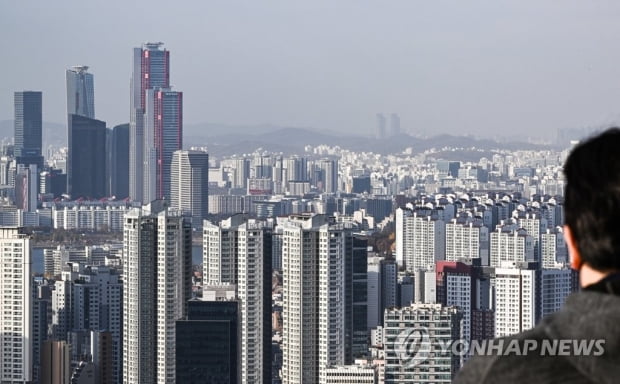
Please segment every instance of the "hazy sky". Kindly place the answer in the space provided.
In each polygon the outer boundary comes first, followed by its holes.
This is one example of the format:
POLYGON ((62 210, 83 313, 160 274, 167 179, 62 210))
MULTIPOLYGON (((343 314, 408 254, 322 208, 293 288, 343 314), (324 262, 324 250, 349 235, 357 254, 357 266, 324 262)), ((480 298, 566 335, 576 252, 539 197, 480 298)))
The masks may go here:
POLYGON ((163 41, 171 53, 171 83, 184 94, 184 123, 269 124, 310 127, 331 131, 369 133, 374 129, 376 112, 399 112, 403 130, 413 133, 445 132, 508 137, 519 132, 549 137, 559 128, 575 128, 620 123, 620 1, 557 1, 433 0, 339 1, 72 1, 56 0, 52 1, 0 1, 0 48, 2 53, 0 107, 0 120, 13 118, 13 91, 27 89, 44 91, 44 121, 66 122, 64 69, 72 65, 88 65, 95 76, 96 117, 112 126, 129 120, 129 86, 132 48, 146 41, 163 41))

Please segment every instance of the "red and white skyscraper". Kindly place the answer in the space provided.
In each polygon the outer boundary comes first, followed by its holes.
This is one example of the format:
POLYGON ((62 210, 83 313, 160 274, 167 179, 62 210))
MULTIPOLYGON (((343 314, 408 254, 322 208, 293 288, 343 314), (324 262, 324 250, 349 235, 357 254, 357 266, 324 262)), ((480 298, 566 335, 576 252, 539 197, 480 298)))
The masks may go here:
POLYGON ((147 203, 157 198, 168 197, 170 184, 170 165, 173 151, 181 149, 182 139, 182 93, 170 90, 170 52, 163 48, 163 43, 146 43, 140 48, 134 48, 133 71, 131 82, 130 150, 129 159, 129 194, 132 199, 147 203))

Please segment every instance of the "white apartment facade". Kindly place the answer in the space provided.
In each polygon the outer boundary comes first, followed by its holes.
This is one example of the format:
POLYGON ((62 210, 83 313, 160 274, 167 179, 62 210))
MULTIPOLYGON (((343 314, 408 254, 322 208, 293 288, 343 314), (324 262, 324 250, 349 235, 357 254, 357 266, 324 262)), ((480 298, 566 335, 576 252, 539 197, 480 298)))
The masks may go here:
POLYGON ((33 357, 32 344, 33 331, 32 327, 33 315, 33 297, 31 277, 32 263, 30 239, 25 235, 21 234, 19 228, 2 227, 0 233, 0 383, 22 383, 29 382, 33 379, 32 374, 33 357))
POLYGON ((179 213, 168 209, 163 201, 155 201, 141 208, 136 208, 125 216, 123 262, 123 383, 148 383, 169 384, 175 383, 175 321, 186 315, 187 300, 191 297, 191 221, 179 213))

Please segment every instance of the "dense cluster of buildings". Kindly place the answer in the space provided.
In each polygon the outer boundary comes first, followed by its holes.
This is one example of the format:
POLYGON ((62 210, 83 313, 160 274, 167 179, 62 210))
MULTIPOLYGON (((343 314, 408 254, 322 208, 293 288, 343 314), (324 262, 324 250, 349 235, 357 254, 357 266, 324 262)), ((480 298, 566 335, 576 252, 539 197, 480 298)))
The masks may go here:
MULTIPOLYGON (((449 383, 469 356, 436 346, 492 339, 532 328, 543 316, 557 311, 577 284, 563 237, 563 179, 560 168, 567 151, 495 152, 476 161, 445 161, 458 147, 385 155, 326 146, 309 147, 301 154, 257 152, 212 158, 202 149, 183 150, 182 111, 183 93, 172 89, 170 79, 170 54, 161 43, 147 43, 133 51, 130 122, 110 129, 95 117, 94 78, 85 65, 67 69, 68 147, 44 159, 42 151, 41 92, 15 92, 15 144, 3 146, 0 161, 0 353, 0 382, 7 383, 311 383, 449 383), (70 244, 43 250, 44 273, 33 276, 32 243, 22 228, 123 233, 122 243, 74 247, 70 244), (413 353, 406 347, 414 336, 431 346, 413 353), (202 247, 202 266, 192 265, 192 247, 202 247), (193 244, 195 235, 201 235, 201 245, 193 244)), ((400 117, 377 115, 378 137, 400 135, 400 117)))

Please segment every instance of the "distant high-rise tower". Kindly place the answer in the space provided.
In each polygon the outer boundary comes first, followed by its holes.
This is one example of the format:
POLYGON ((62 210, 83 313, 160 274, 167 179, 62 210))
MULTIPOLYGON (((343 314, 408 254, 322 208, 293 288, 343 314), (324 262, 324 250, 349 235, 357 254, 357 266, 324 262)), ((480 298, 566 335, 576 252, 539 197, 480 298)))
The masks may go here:
POLYGON ((201 228, 203 220, 206 219, 208 212, 208 182, 209 158, 207 152, 180 150, 173 153, 171 174, 171 207, 180 209, 191 213, 193 220, 192 220, 194 228, 201 228))
POLYGON ((35 164, 41 169, 43 164, 42 151, 42 92, 36 91, 14 92, 14 109, 15 113, 14 122, 14 152, 18 163, 26 165, 35 164))
POLYGON ((380 113, 376 114, 377 124, 376 138, 379 139, 384 139, 386 136, 386 119, 384 115, 380 113))
POLYGON ((0 228, 0 275, 2 279, 0 286, 0 325, 3 329, 0 333, 0 345, 2 349, 0 356, 0 383, 23 383, 32 381, 33 353, 32 339, 33 335, 33 285, 31 281, 32 263, 30 243, 30 239, 17 228, 6 228, 0 228))
POLYGON ((394 113, 393 112, 390 116, 390 135, 392 136, 396 136, 400 134, 401 133, 400 129, 400 118, 398 114, 394 113))
POLYGON ((73 114, 95 119, 94 93, 94 84, 93 75, 87 72, 89 66, 75 66, 66 70, 67 102, 67 115, 73 114))
POLYGON ((164 201, 157 200, 141 208, 132 209, 125 217, 123 264, 124 277, 123 287, 123 383, 131 384, 150 383, 175 383, 175 322, 186 315, 187 302, 191 297, 191 260, 192 232, 190 220, 179 213, 168 209, 164 201))
POLYGON ((320 167, 322 171, 323 176, 322 180, 323 192, 328 193, 336 193, 339 189, 339 179, 338 175, 339 169, 338 164, 338 160, 330 159, 324 159, 320 161, 320 167))
POLYGON ((98 199, 107 195, 106 190, 106 123, 98 120, 73 114, 69 114, 68 139, 67 180, 67 191, 73 198, 86 197, 98 199))
POLYGON ((131 81, 130 112, 130 141, 129 164, 129 193, 131 198, 138 201, 143 201, 143 188, 144 178, 143 169, 145 160, 144 155, 145 131, 146 91, 150 89, 161 88, 170 88, 170 52, 162 48, 163 43, 145 43, 142 47, 133 49, 133 71, 131 81))
POLYGON ((167 89, 160 88, 146 90, 146 106, 144 118, 145 127, 144 134, 143 201, 147 202, 158 199, 170 200, 171 165, 173 152, 182 149, 182 93, 167 89))

